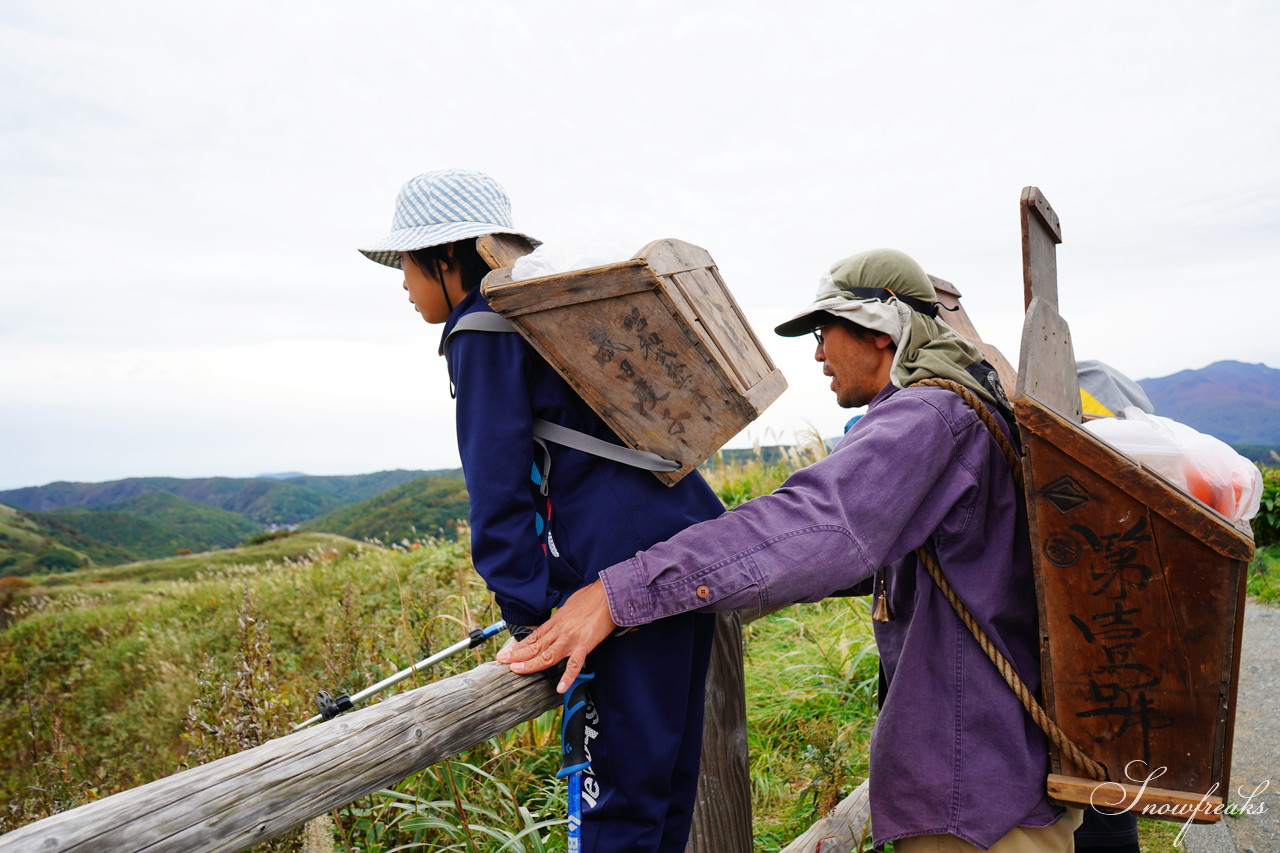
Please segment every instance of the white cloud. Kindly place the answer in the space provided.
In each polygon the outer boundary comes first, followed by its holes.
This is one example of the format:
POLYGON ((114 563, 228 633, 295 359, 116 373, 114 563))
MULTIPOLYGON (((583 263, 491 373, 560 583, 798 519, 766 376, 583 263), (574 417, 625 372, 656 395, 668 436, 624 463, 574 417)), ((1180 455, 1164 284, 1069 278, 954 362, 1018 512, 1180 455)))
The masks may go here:
POLYGON ((180 470, 228 473, 291 469, 330 472, 453 464, 451 416, 434 332, 411 315, 394 271, 368 264, 354 247, 384 232, 398 185, 418 171, 454 163, 488 170, 508 186, 519 225, 546 239, 589 232, 634 246, 669 235, 706 246, 793 387, 752 432, 837 431, 846 414, 832 407, 806 344, 772 338, 770 327, 808 299, 820 268, 838 257, 879 244, 903 248, 959 287, 980 330, 1015 360, 1022 300, 1016 200, 1022 185, 1040 185, 1062 217, 1061 300, 1081 355, 1104 358, 1141 379, 1228 358, 1280 365, 1265 301, 1280 266, 1276 111, 1268 109, 1280 67, 1270 42, 1280 14, 1268 3, 969 3, 625 4, 478 2, 227 2, 205 7, 144 1, 103 3, 8 3, 0 14, 0 359, 5 415, 0 421, 0 487, 180 470))

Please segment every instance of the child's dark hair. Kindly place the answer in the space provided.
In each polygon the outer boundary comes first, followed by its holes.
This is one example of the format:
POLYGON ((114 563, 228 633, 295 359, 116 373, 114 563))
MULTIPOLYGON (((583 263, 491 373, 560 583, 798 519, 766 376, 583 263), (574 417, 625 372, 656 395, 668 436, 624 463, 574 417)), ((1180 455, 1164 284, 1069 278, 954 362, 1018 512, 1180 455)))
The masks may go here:
POLYGON ((449 254, 449 246, 453 247, 453 261, 461 266, 463 288, 468 292, 478 285, 490 270, 489 266, 478 253, 475 240, 465 240, 454 243, 440 245, 407 252, 423 272, 434 277, 437 281, 441 280, 441 269, 449 254))

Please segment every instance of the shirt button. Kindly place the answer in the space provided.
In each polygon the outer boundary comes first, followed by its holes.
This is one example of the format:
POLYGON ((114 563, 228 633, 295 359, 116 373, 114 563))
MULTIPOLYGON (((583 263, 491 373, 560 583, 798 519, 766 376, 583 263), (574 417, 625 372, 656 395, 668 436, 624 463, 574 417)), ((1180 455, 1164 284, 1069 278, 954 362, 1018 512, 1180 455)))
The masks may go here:
POLYGON ((709 597, 711 593, 710 589, 704 585, 700 585, 696 590, 696 595, 701 599, 705 599, 709 597))

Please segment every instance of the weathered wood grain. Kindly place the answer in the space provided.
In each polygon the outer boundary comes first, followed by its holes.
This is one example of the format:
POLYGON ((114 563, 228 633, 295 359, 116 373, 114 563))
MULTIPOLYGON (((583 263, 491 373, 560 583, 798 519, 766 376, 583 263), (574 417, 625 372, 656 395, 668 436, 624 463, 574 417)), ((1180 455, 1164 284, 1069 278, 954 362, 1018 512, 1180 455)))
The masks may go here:
POLYGON ((399 780, 559 705, 559 697, 542 676, 516 676, 497 663, 486 663, 465 674, 445 679, 246 751, 33 823, 0 837, 2 853, 133 853, 175 853, 243 850, 399 780))
MULTIPOLYGON (((1062 242, 1061 226, 1057 215, 1037 187, 1025 187, 1022 192, 1020 203, 1024 286, 1024 308, 1029 309, 1033 298, 1039 295, 1057 311, 1059 307, 1056 254, 1056 245, 1062 242)), ((1020 360, 1020 365, 1026 364, 1020 360)))
POLYGON ((1029 507, 1043 642, 1045 707, 1065 732, 1093 758, 1107 766, 1114 781, 1125 782, 1163 767, 1160 786, 1198 796, 1225 782, 1230 752, 1241 612, 1253 542, 1227 521, 1156 474, 1025 397, 1014 402, 1025 439, 1029 507))
POLYGON ((1193 820, 1198 823, 1212 823, 1220 820, 1224 806, 1224 800, 1221 796, 1197 795, 1155 787, 1115 783, 1100 784, 1094 781, 1050 774, 1047 781, 1047 789, 1050 797, 1066 802, 1092 804, 1101 810, 1131 810, 1136 814, 1142 815, 1144 807, 1149 809, 1147 816, 1161 816, 1173 821, 1182 822, 1193 820))
POLYGON ((496 270, 484 278, 481 292, 499 312, 509 319, 533 313, 575 306, 587 301, 595 301, 653 290, 658 285, 651 272, 640 261, 629 261, 583 271, 574 271, 554 276, 516 281, 511 281, 511 269, 496 270))
POLYGON ((1077 424, 1082 421, 1082 402, 1069 327, 1053 305, 1042 297, 1035 297, 1027 311, 1022 335, 1016 396, 1030 396, 1052 409, 1064 419, 1077 424))
POLYGON ((826 815, 784 848, 780 853, 850 853, 855 850, 861 850, 865 841, 869 840, 870 832, 869 822, 870 816, 869 787, 867 781, 863 781, 855 790, 826 815))
POLYGON ((685 853, 752 853, 753 837, 743 654, 740 617, 736 612, 718 613, 710 669, 707 677, 702 759, 693 823, 685 853))
MULTIPOLYGON (((1158 810, 1151 817, 1184 821, 1187 816, 1158 811, 1161 805, 1194 803, 1224 789, 1229 773, 1247 563, 1253 555, 1252 537, 1154 472, 1082 429, 1078 382, 1067 323, 1058 312, 1056 244, 1061 242, 1060 223, 1041 193, 1028 186, 1021 199, 1026 309, 1015 410, 1025 452, 1024 472, 1042 645, 1042 685, 1046 709, 1063 732, 1091 758, 1105 766, 1112 783, 1134 783, 1135 809, 1149 805, 1158 810), (1162 788, 1139 789, 1153 772, 1162 788)), ((1054 751, 1054 797, 1065 803, 1088 806, 1099 782, 1070 776, 1070 761, 1054 751)))
POLYGON ((677 470, 653 473, 668 486, 679 481, 757 417, 787 387, 784 379, 755 335, 705 250, 677 240, 660 240, 645 246, 633 260, 512 283, 508 271, 498 269, 485 278, 481 291, 495 311, 511 320, 519 332, 629 447, 651 452, 681 464, 677 470))
POLYGON ((491 234, 477 238, 476 245, 478 252, 491 269, 507 268, 512 266, 518 258, 533 251, 534 246, 527 238, 513 234, 491 234))

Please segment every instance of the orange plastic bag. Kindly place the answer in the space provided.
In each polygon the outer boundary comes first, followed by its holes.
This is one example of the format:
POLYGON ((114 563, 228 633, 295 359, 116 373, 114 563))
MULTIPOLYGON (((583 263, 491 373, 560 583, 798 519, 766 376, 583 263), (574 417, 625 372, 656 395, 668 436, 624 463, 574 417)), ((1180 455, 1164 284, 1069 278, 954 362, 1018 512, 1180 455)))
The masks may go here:
POLYGON ((1222 441, 1171 419, 1148 414, 1135 407, 1126 407, 1119 417, 1094 419, 1085 423, 1084 428, 1122 452, 1162 475, 1180 488, 1234 522, 1251 518, 1259 509, 1263 485, 1260 469, 1222 441))

